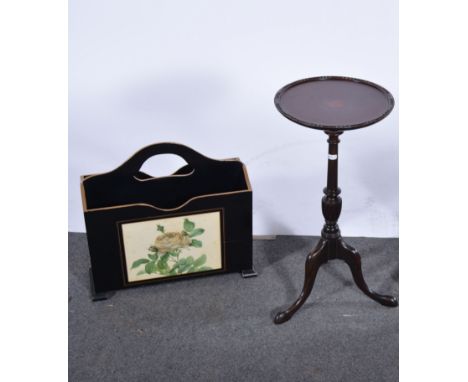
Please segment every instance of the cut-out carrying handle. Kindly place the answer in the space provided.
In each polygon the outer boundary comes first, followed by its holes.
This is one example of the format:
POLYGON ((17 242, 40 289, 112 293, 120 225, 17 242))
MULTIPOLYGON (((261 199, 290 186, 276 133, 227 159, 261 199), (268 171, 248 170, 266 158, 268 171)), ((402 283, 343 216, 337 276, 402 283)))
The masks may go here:
POLYGON ((205 167, 216 161, 207 157, 188 147, 181 144, 173 143, 159 143, 147 146, 137 152, 121 165, 112 172, 115 174, 130 176, 138 174, 145 161, 154 156, 162 154, 172 154, 180 156, 183 159, 196 171, 205 167))

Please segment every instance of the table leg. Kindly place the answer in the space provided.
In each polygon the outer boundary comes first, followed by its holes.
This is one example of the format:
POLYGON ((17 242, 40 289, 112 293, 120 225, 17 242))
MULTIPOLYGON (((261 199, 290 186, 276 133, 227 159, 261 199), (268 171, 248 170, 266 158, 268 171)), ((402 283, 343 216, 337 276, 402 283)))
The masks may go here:
POLYGON ((303 288, 301 293, 297 299, 289 308, 282 312, 280 312, 275 316, 274 323, 280 324, 289 320, 293 315, 303 304, 309 296, 312 290, 318 270, 323 263, 327 262, 328 258, 326 248, 327 241, 322 239, 321 238, 316 247, 307 257, 305 265, 305 275, 303 288))
POLYGON ((385 306, 394 307, 398 305, 398 301, 395 297, 386 295, 381 295, 369 289, 366 283, 363 275, 361 261, 361 257, 357 250, 349 245, 341 238, 338 242, 339 244, 339 249, 337 257, 345 261, 348 265, 351 271, 354 281, 361 291, 374 300, 385 306))

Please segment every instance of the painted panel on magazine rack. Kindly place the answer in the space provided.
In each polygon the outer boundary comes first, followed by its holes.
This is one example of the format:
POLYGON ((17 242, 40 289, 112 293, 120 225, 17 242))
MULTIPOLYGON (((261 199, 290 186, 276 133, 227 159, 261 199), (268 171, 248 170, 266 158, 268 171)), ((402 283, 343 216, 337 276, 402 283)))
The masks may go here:
POLYGON ((223 269, 221 211, 214 211, 173 217, 167 217, 142 221, 120 222, 120 228, 122 241, 123 263, 128 283, 178 276, 193 273, 210 271, 223 269))

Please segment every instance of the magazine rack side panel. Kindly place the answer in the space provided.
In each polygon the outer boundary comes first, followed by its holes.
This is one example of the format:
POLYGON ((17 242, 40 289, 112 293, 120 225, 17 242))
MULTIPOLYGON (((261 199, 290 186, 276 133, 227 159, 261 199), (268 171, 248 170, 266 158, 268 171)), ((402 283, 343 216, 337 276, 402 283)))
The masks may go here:
MULTIPOLYGON (((138 205, 97 210, 85 211, 85 218, 95 292, 100 293, 128 287, 175 280, 179 278, 195 277, 227 272, 238 272, 252 267, 252 191, 246 191, 222 195, 216 195, 204 198, 196 199, 174 211, 162 211, 148 206, 138 205), (221 217, 222 267, 198 273, 183 274, 172 277, 147 280, 140 282, 129 283, 128 266, 126 262, 122 240, 122 224, 129 222, 140 222, 181 217, 184 222, 184 216, 196 214, 204 214, 219 211, 221 217)), ((200 241, 196 236, 192 239, 200 241)))

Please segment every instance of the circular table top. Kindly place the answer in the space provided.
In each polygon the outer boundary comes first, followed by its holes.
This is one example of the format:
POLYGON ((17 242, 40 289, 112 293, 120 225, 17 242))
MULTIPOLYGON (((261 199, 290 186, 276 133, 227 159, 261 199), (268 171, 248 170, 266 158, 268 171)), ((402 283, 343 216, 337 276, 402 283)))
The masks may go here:
POLYGON ((385 118, 392 110, 394 106, 394 99, 390 92, 378 85, 368 81, 348 77, 330 76, 323 76, 299 80, 287 85, 280 89, 275 96, 275 104, 280 113, 294 122, 315 129, 337 131, 350 130, 369 126, 385 118))

